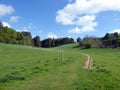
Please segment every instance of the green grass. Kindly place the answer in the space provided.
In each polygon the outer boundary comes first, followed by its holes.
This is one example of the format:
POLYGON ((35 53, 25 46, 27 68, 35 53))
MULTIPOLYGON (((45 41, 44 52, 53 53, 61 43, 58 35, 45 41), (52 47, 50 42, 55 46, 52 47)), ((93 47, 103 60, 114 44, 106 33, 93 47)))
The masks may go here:
POLYGON ((12 45, 0 44, 0 90, 73 90, 75 87, 72 82, 73 82, 75 78, 76 78, 79 71, 78 71, 80 67, 83 68, 85 57, 75 53, 64 51, 63 52, 64 57, 62 63, 61 62, 61 52, 60 50, 50 49, 35 48, 23 46, 12 45), (79 56, 79 60, 78 58, 79 56))
POLYGON ((31 47, 27 46, 11 45, 4 44, 0 44, 0 90, 119 90, 120 88, 120 71, 119 73, 120 65, 120 51, 116 49, 93 49, 95 48, 89 49, 81 49, 77 48, 75 44, 67 45, 50 49, 36 48, 31 47), (91 70, 86 70, 84 67, 87 57, 84 56, 79 53, 84 53, 92 55, 93 59, 93 69, 91 70), (63 52, 63 60, 61 63, 61 49, 63 52))

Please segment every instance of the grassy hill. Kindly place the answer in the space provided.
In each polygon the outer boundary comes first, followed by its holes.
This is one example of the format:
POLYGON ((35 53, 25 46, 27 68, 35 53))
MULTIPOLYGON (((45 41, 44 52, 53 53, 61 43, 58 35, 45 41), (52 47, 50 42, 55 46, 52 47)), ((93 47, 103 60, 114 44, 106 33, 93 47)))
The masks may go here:
POLYGON ((120 79, 120 71, 119 73, 120 65, 120 51, 116 49, 87 49, 85 50, 77 48, 75 44, 65 45, 60 47, 48 49, 39 48, 35 48, 27 46, 11 45, 4 44, 0 44, 0 90, 119 90, 120 88, 120 83, 119 85, 120 79), (83 55, 80 54, 83 53, 92 55, 93 59, 93 68, 92 70, 88 70, 84 68, 85 63, 87 59, 87 57, 83 55), (63 59, 61 59, 61 50, 63 53, 63 59))

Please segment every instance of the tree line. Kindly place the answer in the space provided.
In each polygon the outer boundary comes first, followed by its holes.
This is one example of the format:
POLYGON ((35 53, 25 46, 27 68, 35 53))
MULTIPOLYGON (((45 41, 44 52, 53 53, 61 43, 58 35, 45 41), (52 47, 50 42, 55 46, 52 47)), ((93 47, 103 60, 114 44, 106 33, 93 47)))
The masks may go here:
POLYGON ((116 32, 112 33, 106 33, 105 36, 101 37, 102 38, 97 37, 87 36, 82 39, 79 37, 77 39, 77 43, 79 43, 79 46, 83 48, 90 48, 91 46, 99 48, 116 48, 120 47, 120 33, 116 32))
POLYGON ((120 34, 116 32, 114 33, 106 33, 106 35, 100 40, 103 42, 101 42, 103 46, 101 47, 108 47, 109 48, 110 47, 115 48, 120 47, 120 34))
POLYGON ((66 44, 76 43, 75 42, 73 38, 64 37, 66 38, 61 38, 53 39, 55 38, 51 39, 52 38, 45 39, 41 42, 42 46, 43 47, 47 48, 59 46, 66 44))
POLYGON ((48 48, 62 45, 67 44, 74 43, 74 39, 72 38, 66 38, 68 37, 64 38, 60 38, 56 39, 52 38, 54 39, 48 38, 41 41, 39 36, 35 36, 33 39, 32 36, 30 32, 22 31, 24 32, 19 32, 11 28, 5 27, 3 25, 1 21, 0 23, 0 43, 14 44, 27 45, 38 47, 43 47, 48 48))
POLYGON ((9 44, 7 43, 15 44, 28 45, 33 45, 34 44, 33 42, 34 38, 32 41, 32 37, 30 32, 24 32, 26 31, 21 32, 17 32, 17 31, 11 28, 5 27, 3 27, 3 25, 0 21, 0 41, 1 43, 5 43, 9 44))
MULTIPOLYGON (((55 38, 48 38, 41 41, 39 36, 35 36, 33 39, 32 36, 30 32, 24 32, 26 31, 20 32, 19 32, 11 28, 5 27, 3 25, 1 21, 0 23, 0 43, 14 44, 27 45, 38 47, 40 47, 49 48, 58 46, 66 44, 75 43, 75 42, 73 38, 68 38, 68 37, 53 39, 55 38)), ((101 48, 115 48, 120 47, 120 33, 114 32, 116 33, 106 33, 105 36, 100 38, 91 36, 87 36, 82 39, 79 36, 76 41, 77 41, 78 44, 79 42, 79 46, 83 48, 90 48, 91 46, 101 48)))

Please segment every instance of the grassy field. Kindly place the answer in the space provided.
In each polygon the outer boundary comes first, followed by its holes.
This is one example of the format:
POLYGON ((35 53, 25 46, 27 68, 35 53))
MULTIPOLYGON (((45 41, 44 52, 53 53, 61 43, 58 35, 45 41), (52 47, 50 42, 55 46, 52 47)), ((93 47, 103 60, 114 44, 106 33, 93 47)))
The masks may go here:
POLYGON ((75 44, 67 45, 55 48, 50 49, 36 48, 24 46, 0 44, 0 90, 119 90, 120 88, 120 71, 119 73, 120 66, 120 50, 112 49, 81 49, 77 48, 75 44), (93 59, 93 68, 92 70, 88 70, 84 68, 85 62, 87 61, 87 57, 80 54, 81 53, 83 53, 92 55, 93 59), (61 49, 63 52, 63 59, 61 59, 61 49))

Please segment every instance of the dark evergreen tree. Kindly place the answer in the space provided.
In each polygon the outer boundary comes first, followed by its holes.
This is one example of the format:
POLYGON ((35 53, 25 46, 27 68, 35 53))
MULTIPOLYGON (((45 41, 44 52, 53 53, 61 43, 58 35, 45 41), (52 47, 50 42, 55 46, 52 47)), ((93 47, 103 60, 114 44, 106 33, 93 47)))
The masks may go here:
POLYGON ((41 37, 37 36, 33 38, 33 42, 34 46, 39 47, 41 47, 41 43, 40 38, 41 37))
POLYGON ((0 22, 0 29, 3 29, 3 25, 1 21, 0 22))
POLYGON ((42 43, 42 47, 49 48, 50 48, 52 43, 52 39, 50 38, 46 38, 48 39, 44 39, 41 43, 42 43))
POLYGON ((77 39, 77 43, 80 43, 81 42, 81 38, 79 36, 77 39))
POLYGON ((55 39, 53 38, 52 40, 51 47, 55 47, 55 39))

